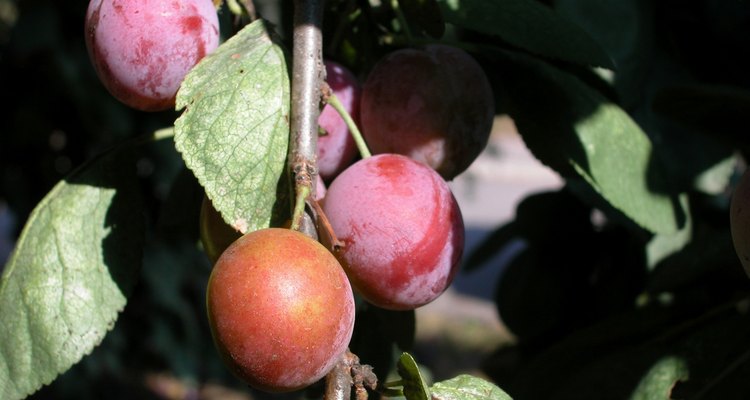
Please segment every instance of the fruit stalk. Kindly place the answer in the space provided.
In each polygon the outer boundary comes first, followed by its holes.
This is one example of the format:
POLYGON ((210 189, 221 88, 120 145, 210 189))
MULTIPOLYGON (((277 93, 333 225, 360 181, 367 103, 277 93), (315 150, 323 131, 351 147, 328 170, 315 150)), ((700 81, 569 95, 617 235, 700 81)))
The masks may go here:
POLYGON ((362 158, 366 158, 371 156, 371 153, 362 135, 353 119, 344 106, 328 85, 324 83, 323 93, 325 102, 333 107, 340 115, 346 124, 353 138, 362 158))
MULTIPOLYGON (((323 0, 295 0, 294 21, 292 88, 290 157, 296 196, 303 196, 306 191, 301 187, 309 187, 309 193, 314 195, 317 170, 316 156, 318 127, 317 122, 320 110, 320 83, 324 81, 324 70, 322 52, 322 35, 321 31, 323 0)), ((309 215, 303 214, 300 223, 300 231, 312 237, 317 238, 314 224, 309 215)))

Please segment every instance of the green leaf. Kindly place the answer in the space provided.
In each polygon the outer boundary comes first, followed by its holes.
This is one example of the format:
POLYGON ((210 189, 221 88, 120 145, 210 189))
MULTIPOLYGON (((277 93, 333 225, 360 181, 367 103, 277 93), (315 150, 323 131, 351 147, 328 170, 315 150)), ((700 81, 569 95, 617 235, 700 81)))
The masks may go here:
MULTIPOLYGON (((192 170, 214 205, 221 213, 225 221, 243 233, 267 227, 279 218, 282 202, 277 200, 287 188, 285 169, 289 137, 290 85, 284 51, 267 30, 263 21, 258 20, 244 28, 198 64, 187 76, 177 95, 177 108, 186 108, 175 124, 175 142, 188 168, 192 170)), ((282 204, 287 211, 288 204, 282 204)))
POLYGON ((457 26, 487 34, 495 35, 512 45, 525 49, 535 54, 578 64, 605 67, 614 70, 614 65, 610 57, 601 46, 586 33, 583 29, 556 13, 551 9, 533 0, 505 0, 499 1, 477 0, 440 0, 445 20, 457 26))
POLYGON ((554 9, 563 17, 578 25, 600 44, 611 57, 618 68, 610 80, 626 109, 631 109, 644 101, 644 87, 647 74, 652 73, 652 59, 656 41, 654 37, 651 3, 637 0, 555 0, 554 9))
POLYGON ((431 387, 433 400, 512 400, 510 396, 494 384, 480 378, 468 375, 460 375, 452 379, 437 383, 431 387))
POLYGON ((403 353, 400 357, 397 366, 397 370, 403 381, 403 394, 407 400, 430 400, 430 391, 420 372, 419 367, 413 357, 408 353, 403 353))
MULTIPOLYGON (((656 234, 650 239, 645 248, 646 254, 646 260, 648 268, 652 269, 665 259, 670 256, 683 250, 690 242, 693 238, 692 219, 689 215, 685 226, 676 232, 667 234, 656 234)), ((687 195, 680 200, 687 201, 687 195)))
POLYGON ((13 254, 5 268, 0 285, 0 365, 0 399, 20 399, 49 383, 91 351, 113 326, 118 314, 124 307, 133 284, 133 279, 141 264, 144 230, 138 184, 134 169, 126 167, 121 153, 108 153, 87 164, 56 185, 37 206, 28 219, 13 254))
POLYGON ((624 110, 593 89, 577 76, 530 57, 518 54, 504 53, 507 59, 497 62, 494 66, 499 74, 508 78, 497 82, 500 86, 496 91, 504 96, 503 103, 515 121, 525 142, 535 156, 566 177, 581 177, 604 199, 643 228, 656 233, 673 233, 685 224, 685 212, 666 177, 664 167, 649 138, 624 110))
POLYGON ((630 396, 630 400, 658 400, 671 398, 671 393, 672 389, 677 382, 688 378, 689 370, 686 361, 677 357, 668 356, 658 360, 646 374, 639 383, 633 394, 630 396))

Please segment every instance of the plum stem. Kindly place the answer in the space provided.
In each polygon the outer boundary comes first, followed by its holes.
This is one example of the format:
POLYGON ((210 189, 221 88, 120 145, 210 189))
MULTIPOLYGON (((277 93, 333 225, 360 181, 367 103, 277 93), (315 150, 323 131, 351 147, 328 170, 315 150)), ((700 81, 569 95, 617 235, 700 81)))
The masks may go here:
POLYGON ((334 231, 324 211, 317 200, 313 199, 309 199, 309 204, 315 212, 317 221, 321 226, 321 230, 325 232, 329 236, 331 245, 331 251, 335 254, 339 251, 344 247, 344 243, 339 240, 334 231))
POLYGON ((299 231, 301 223, 305 210, 306 199, 308 198, 311 191, 311 186, 301 185, 297 194, 293 211, 290 229, 297 231, 299 231))
POLYGON ((366 158, 372 155, 362 135, 355 122, 345 108, 338 98, 333 92, 328 85, 324 81, 322 90, 324 102, 332 106, 340 115, 346 124, 349 131, 353 138, 362 158, 366 158))

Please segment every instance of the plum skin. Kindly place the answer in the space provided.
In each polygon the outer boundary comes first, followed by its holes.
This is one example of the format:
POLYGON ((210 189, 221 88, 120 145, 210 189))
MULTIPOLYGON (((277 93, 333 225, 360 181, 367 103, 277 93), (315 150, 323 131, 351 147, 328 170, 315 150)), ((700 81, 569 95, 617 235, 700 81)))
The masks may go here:
POLYGON ((108 91, 116 98, 130 107, 145 111, 159 111, 174 107, 176 93, 184 77, 197 62, 217 48, 219 40, 219 26, 217 13, 211 0, 91 0, 88 6, 85 24, 85 39, 90 58, 100 79, 108 91))
POLYGON ((733 245, 745 272, 750 278, 750 171, 746 171, 742 176, 733 193, 730 202, 730 229, 733 245))
POLYGON ((406 48, 390 53, 376 64, 363 84, 360 113, 362 133, 372 153, 396 153, 405 155, 430 166, 439 172, 444 179, 450 180, 467 169, 487 145, 494 118, 494 97, 488 80, 479 64, 463 50, 443 45, 431 45, 420 49, 406 48))
POLYGON ((447 184, 436 172, 427 166, 401 155, 381 154, 358 161, 340 174, 329 186, 323 208, 337 237, 345 245, 337 254, 355 289, 369 302, 383 308, 395 310, 408 310, 417 308, 434 300, 450 285, 457 270, 464 246, 464 226, 460 210, 447 184))
MULTIPOLYGON (((328 182, 353 162, 357 154, 357 148, 345 122, 332 106, 326 105, 322 110, 318 119, 319 126, 327 133, 318 137, 318 145, 317 150, 319 175, 328 182)), ((361 87, 353 73, 340 64, 332 61, 324 61, 326 72, 326 81, 333 92, 356 123, 359 121, 359 104, 361 96, 361 87)))
POLYGON ((347 348, 353 331, 355 308, 352 290, 345 274, 335 257, 319 243, 299 232, 280 228, 267 228, 243 235, 224 252, 215 265, 209 279, 207 295, 207 309, 212 335, 222 357, 232 372, 253 387, 269 392, 288 392, 306 387, 322 378, 335 364, 347 348))

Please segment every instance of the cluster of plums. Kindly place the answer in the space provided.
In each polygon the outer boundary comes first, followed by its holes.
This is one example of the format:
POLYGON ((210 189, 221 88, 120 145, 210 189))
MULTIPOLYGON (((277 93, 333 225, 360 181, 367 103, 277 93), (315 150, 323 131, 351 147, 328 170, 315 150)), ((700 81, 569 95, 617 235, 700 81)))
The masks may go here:
MULTIPOLYGON (((358 124, 374 156, 358 159, 357 149, 342 118, 327 104, 318 119, 322 133, 318 141, 319 188, 328 187, 317 197, 342 247, 332 249, 291 229, 271 228, 241 234, 225 224, 206 198, 201 214, 201 241, 214 266, 207 287, 207 311, 215 343, 230 369, 253 387, 274 392, 295 390, 308 386, 324 376, 346 350, 353 332, 355 308, 354 292, 378 307, 395 310, 411 310, 433 301, 447 288, 456 273, 464 243, 464 228, 460 210, 446 182, 465 170, 487 144, 494 113, 493 94, 481 67, 464 51, 439 44, 416 49, 401 49, 390 54, 373 67, 362 86, 351 72, 335 62, 326 62, 327 83, 358 124)), ((91 0, 86 21, 87 43, 95 67, 106 88, 119 100, 141 110, 157 110, 173 106, 176 89, 190 68, 218 45, 218 24, 212 0, 91 0)))

